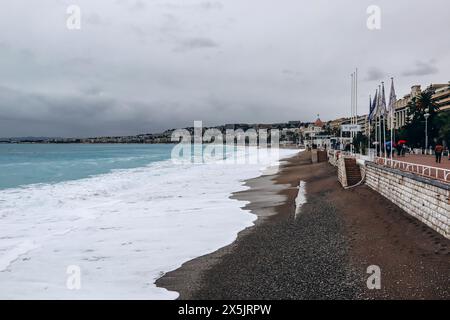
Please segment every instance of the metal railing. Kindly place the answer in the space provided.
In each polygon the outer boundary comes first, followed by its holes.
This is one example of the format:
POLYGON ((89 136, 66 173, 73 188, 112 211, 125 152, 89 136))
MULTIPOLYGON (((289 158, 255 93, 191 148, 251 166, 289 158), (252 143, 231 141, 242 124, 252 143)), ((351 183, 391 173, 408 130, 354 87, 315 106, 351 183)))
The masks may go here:
POLYGON ((374 150, 371 150, 368 155, 363 155, 359 153, 352 153, 348 151, 329 149, 328 150, 328 157, 336 157, 340 156, 353 157, 357 159, 364 160, 369 160, 373 161, 374 159, 374 150))
POLYGON ((448 182, 450 182, 450 170, 448 169, 441 168, 430 166, 414 163, 395 160, 389 158, 377 157, 376 156, 375 161, 378 164, 392 168, 417 174, 423 176, 448 182))

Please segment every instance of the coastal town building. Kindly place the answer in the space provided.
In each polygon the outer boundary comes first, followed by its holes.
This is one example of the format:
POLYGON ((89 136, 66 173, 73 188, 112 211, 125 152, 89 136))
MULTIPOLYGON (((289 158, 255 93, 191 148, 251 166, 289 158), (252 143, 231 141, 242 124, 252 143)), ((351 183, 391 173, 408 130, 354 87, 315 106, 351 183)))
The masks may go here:
POLYGON ((350 118, 346 118, 342 117, 344 118, 340 118, 333 120, 332 120, 328 122, 328 126, 330 127, 331 131, 338 133, 339 132, 342 125, 345 124, 350 123, 350 118))
POLYGON ((357 124, 361 126, 361 133, 364 135, 368 136, 369 134, 369 130, 368 115, 362 115, 357 117, 357 124))
POLYGON ((446 84, 442 84, 434 85, 434 91, 433 98, 435 102, 439 105, 440 111, 450 111, 450 81, 446 84))
POLYGON ((308 146, 313 146, 313 145, 325 147, 329 147, 333 143, 332 139, 336 136, 329 133, 327 129, 328 124, 326 124, 318 117, 314 123, 307 124, 300 127, 300 133, 302 140, 303 145, 308 146))
MULTIPOLYGON (((347 125, 351 124, 351 118, 341 118, 333 120, 332 120, 327 123, 327 125, 330 129, 330 131, 334 133, 336 135, 340 135, 340 133, 342 125, 347 125)), ((364 136, 369 134, 369 128, 368 115, 366 114, 367 115, 362 115, 357 117, 357 124, 361 126, 361 132, 364 136)))
POLYGON ((408 113, 409 108, 408 106, 412 99, 418 96, 421 92, 421 86, 419 85, 413 85, 411 88, 411 92, 407 94, 401 99, 397 100, 394 105, 395 111, 394 121, 395 129, 398 129, 402 127, 407 123, 408 113))
MULTIPOLYGON (((411 92, 407 94, 401 99, 397 100, 394 105, 395 109, 395 116, 394 121, 395 129, 398 129, 406 125, 408 118, 408 106, 411 101, 422 93, 421 85, 415 85, 411 87, 411 92)), ((431 90, 433 93, 432 97, 439 107, 439 112, 446 111, 450 111, 450 81, 446 84, 432 84, 425 89, 425 91, 431 90)))
POLYGON ((306 139, 310 139, 318 134, 323 131, 323 129, 324 123, 318 118, 314 123, 310 124, 302 125, 300 128, 300 130, 305 138, 306 139))

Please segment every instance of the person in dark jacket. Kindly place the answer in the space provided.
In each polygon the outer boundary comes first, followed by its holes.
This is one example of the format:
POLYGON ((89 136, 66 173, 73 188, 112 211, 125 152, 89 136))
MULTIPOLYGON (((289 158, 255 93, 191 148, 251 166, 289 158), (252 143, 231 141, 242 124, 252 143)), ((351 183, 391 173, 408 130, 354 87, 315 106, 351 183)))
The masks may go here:
POLYGON ((443 149, 444 149, 442 145, 441 144, 437 144, 435 147, 435 149, 436 163, 441 163, 443 149))

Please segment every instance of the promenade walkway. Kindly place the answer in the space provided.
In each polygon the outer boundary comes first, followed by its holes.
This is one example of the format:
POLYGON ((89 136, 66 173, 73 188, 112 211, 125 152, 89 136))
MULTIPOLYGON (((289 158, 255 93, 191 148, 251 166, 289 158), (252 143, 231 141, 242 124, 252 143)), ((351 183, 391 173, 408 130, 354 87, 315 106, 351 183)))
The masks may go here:
POLYGON ((381 157, 376 161, 380 164, 384 165, 398 169, 437 179, 445 181, 450 182, 450 161, 447 156, 443 157, 441 163, 436 163, 435 156, 429 155, 421 155, 407 154, 404 156, 399 156, 395 155, 391 163, 390 158, 385 158, 381 157))
POLYGON ((450 170, 450 161, 447 156, 442 158, 442 162, 440 164, 435 162, 435 156, 429 155, 408 155, 408 154, 404 156, 406 157, 400 157, 396 156, 395 155, 394 160, 402 161, 419 164, 427 166, 437 167, 439 168, 446 169, 450 170))

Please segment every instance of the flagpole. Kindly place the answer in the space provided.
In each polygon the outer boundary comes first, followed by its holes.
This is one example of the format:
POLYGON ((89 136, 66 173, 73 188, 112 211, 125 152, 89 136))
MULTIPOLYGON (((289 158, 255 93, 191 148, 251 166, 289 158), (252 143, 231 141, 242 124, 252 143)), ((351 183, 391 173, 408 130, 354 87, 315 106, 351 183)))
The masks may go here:
POLYGON ((369 95, 369 115, 367 121, 368 119, 368 126, 369 130, 368 137, 368 152, 369 160, 371 160, 371 127, 371 123, 370 119, 371 115, 371 110, 372 104, 371 95, 369 95))
MULTIPOLYGON (((358 125, 358 68, 356 68, 355 79, 355 125, 358 125)), ((356 134, 357 136, 357 133, 356 134)), ((360 151, 361 153, 361 150, 360 151)))
POLYGON ((383 149, 382 144, 382 117, 380 113, 379 118, 379 152, 381 158, 382 155, 382 151, 383 153, 382 147, 383 149))
POLYGON ((391 137, 390 135, 391 141, 391 163, 392 165, 393 155, 393 142, 394 124, 393 117, 395 113, 395 107, 394 105, 395 101, 391 101, 393 97, 393 92, 392 92, 394 87, 393 84, 393 77, 391 77, 391 84, 390 103, 390 111, 391 133, 391 137))
MULTIPOLYGON (((354 73, 352 73, 351 76, 351 110, 350 119, 351 123, 349 124, 353 125, 353 118, 354 100, 354 73)), ((350 150, 351 154, 353 154, 353 131, 350 131, 350 139, 351 137, 350 150)))
POLYGON ((383 126, 384 138, 383 143, 384 157, 387 158, 386 145, 386 122, 387 124, 386 117, 386 113, 384 113, 383 118, 383 126))
POLYGON ((386 123, 387 125, 386 116, 386 112, 383 116, 383 140, 384 148, 383 146, 384 153, 384 157, 387 158, 386 140, 386 123))
POLYGON ((385 95, 384 82, 382 82, 382 91, 383 89, 382 96, 382 100, 383 112, 382 116, 383 136, 383 148, 384 158, 387 158, 386 149, 386 108, 385 95))
POLYGON ((377 142, 377 121, 378 103, 378 90, 376 90, 376 95, 375 93, 374 99, 372 103, 373 106, 371 114, 370 120, 375 119, 375 123, 374 132, 375 136, 374 139, 375 153, 374 157, 377 156, 377 147, 378 149, 377 142))
POLYGON ((378 122, 378 132, 379 138, 378 142, 379 156, 381 157, 382 148, 381 145, 381 115, 380 110, 381 92, 381 87, 379 84, 379 89, 378 106, 377 112, 378 122))
POLYGON ((376 115, 375 120, 375 155, 378 156, 378 115, 376 115))
POLYGON ((372 104, 373 106, 371 114, 370 120, 375 119, 375 128, 374 132, 375 134, 374 141, 375 149, 375 153, 374 158, 377 154, 377 142, 376 144, 377 138, 377 117, 376 119, 377 114, 377 110, 378 104, 377 106, 378 96, 378 90, 375 90, 375 97, 373 97, 373 101, 372 104))

